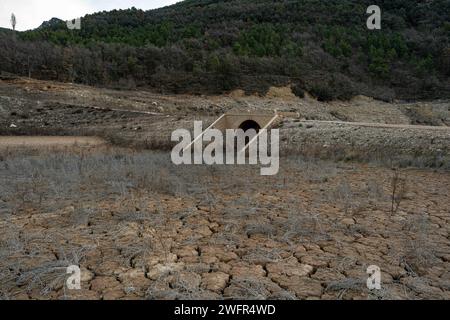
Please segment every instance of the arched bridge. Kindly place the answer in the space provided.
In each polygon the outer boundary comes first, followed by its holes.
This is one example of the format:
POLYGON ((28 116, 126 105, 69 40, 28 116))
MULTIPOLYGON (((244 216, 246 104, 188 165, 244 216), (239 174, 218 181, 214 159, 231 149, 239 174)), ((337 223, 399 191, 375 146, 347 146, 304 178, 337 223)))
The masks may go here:
POLYGON ((275 113, 228 113, 219 118, 213 125, 212 127, 216 129, 222 130, 231 129, 242 129, 245 131, 249 129, 254 129, 257 131, 264 128, 267 128, 275 122, 279 117, 279 115, 275 113))
MULTIPOLYGON (((185 149, 186 150, 191 147, 192 144, 199 139, 201 139, 205 132, 211 129, 217 129, 223 131, 230 129, 241 129, 245 131, 250 129, 254 129, 258 132, 262 129, 268 129, 274 125, 278 121, 283 117, 288 116, 298 117, 299 115, 296 113, 285 112, 279 113, 280 112, 266 113, 252 113, 228 113, 223 115, 219 118, 204 131, 191 142, 185 149)), ((254 137, 249 143, 250 145, 255 139, 254 137)), ((247 143, 246 149, 248 147, 247 143)))

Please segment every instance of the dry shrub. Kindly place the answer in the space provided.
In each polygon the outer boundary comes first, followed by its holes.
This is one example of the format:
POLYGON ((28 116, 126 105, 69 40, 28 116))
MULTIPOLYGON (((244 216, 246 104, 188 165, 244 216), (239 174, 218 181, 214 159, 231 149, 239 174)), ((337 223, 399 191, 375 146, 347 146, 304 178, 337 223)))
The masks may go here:
POLYGON ((391 197, 391 209, 390 211, 391 215, 397 213, 401 203, 405 196, 407 192, 407 179, 405 175, 401 173, 398 169, 393 169, 394 172, 391 181, 391 186, 392 190, 391 197))

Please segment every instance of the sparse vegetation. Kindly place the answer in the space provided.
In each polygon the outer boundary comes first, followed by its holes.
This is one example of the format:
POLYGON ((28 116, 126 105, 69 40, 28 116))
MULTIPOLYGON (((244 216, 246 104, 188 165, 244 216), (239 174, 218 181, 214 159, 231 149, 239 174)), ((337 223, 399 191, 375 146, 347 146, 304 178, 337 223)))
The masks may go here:
MULTIPOLYGON (((362 296, 373 299, 406 298, 398 293, 405 292, 410 298, 419 294, 436 298, 440 292, 427 268, 442 265, 442 261, 436 257, 446 250, 442 245, 431 246, 433 234, 442 234, 443 228, 430 223, 427 217, 419 216, 404 223, 395 219, 400 213, 392 216, 383 209, 392 204, 384 189, 390 191, 391 171, 378 166, 365 172, 363 182, 357 185, 350 175, 358 164, 346 169, 334 162, 320 161, 322 172, 307 159, 288 158, 283 160, 280 175, 268 179, 261 177, 242 167, 214 168, 199 166, 187 170, 171 165, 165 152, 102 148, 86 149, 75 146, 70 150, 34 151, 21 153, 9 152, 2 156, 0 180, 16 180, 16 184, 2 184, 0 208, 3 220, 0 225, 1 237, 0 289, 3 298, 56 298, 77 299, 73 292, 64 289, 65 268, 69 264, 80 264, 84 273, 82 297, 102 298, 193 299, 297 299, 307 297, 347 299, 362 296), (392 283, 381 292, 373 293, 364 288, 365 277, 356 261, 370 264, 387 253, 391 260, 377 264, 398 281, 407 276, 406 292, 402 284, 392 283), (355 211, 354 203, 364 203, 364 215, 355 211), (337 201, 323 197, 325 191, 337 197, 337 201), (348 207, 347 212, 337 207, 340 202, 348 207), (392 252, 387 245, 391 245, 398 251, 392 252), (35 190, 38 185, 44 186, 43 190, 35 190)), ((402 199, 402 208, 415 209, 415 199, 402 199)), ((427 188, 413 183, 412 188, 427 188)), ((443 190, 435 197, 444 197, 443 190)), ((416 175, 411 171, 408 180, 416 175)))

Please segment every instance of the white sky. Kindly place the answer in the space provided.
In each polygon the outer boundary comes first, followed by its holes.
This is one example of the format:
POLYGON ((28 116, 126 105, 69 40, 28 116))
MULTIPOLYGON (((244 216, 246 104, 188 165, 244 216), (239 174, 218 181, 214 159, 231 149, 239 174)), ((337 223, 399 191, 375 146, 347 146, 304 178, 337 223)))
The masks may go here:
POLYGON ((105 10, 107 11, 115 9, 125 9, 133 7, 145 10, 157 8, 173 4, 181 0, 0 0, 0 27, 7 28, 12 28, 10 22, 11 14, 14 13, 17 18, 17 24, 16 29, 21 31, 35 28, 54 17, 64 20, 72 19, 84 16, 86 14, 105 10))

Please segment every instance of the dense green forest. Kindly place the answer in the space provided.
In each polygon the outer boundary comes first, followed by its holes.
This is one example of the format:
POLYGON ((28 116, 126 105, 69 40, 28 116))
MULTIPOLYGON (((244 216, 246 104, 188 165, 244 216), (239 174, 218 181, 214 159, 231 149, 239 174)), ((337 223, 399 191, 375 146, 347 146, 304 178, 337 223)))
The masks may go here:
POLYGON ((129 89, 139 87, 150 88, 166 92, 217 93, 239 88, 249 92, 264 93, 270 86, 291 84, 298 95, 308 91, 322 100, 347 99, 358 93, 386 100, 446 98, 450 97, 450 0, 411 1, 407 0, 305 0, 301 1, 285 0, 187 0, 171 6, 149 11, 133 9, 98 13, 82 17, 81 30, 69 30, 64 22, 54 18, 37 29, 18 33, 0 31, 0 70, 39 78, 129 89), (382 8, 382 30, 368 30, 366 8, 374 3, 382 8))

